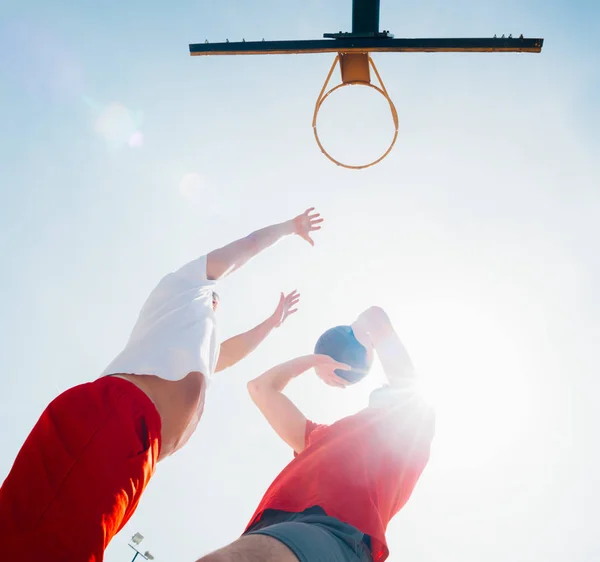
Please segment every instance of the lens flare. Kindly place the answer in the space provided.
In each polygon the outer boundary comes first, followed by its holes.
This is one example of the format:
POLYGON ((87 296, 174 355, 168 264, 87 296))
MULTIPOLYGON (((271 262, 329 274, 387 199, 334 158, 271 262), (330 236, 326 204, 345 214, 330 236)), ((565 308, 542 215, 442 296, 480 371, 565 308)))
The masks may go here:
POLYGON ((142 116, 141 112, 131 110, 121 103, 117 102, 110 104, 102 110, 96 119, 94 127, 96 133, 100 135, 111 148, 119 148, 124 146, 137 147, 143 145, 143 137, 139 129, 142 122, 142 116))
POLYGON ((132 135, 129 140, 128 143, 131 148, 137 148, 143 146, 144 141, 144 137, 142 133, 139 131, 135 131, 132 135))

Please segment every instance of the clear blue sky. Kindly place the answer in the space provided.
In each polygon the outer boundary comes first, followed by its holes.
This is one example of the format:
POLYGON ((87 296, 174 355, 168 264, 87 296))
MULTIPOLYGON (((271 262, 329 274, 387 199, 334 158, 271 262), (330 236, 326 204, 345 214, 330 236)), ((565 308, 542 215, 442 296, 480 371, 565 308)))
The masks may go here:
MULTIPOLYGON (((351 320, 363 307, 377 303, 388 309, 438 405, 438 432, 432 459, 409 504, 389 527, 390 561, 435 562, 586 562, 600 558, 596 524, 600 499, 597 398, 600 285, 599 52, 600 8, 591 2, 522 1, 382 3, 382 27, 401 37, 520 35, 546 38, 543 54, 385 54, 375 59, 400 115, 400 138, 392 155, 379 166, 359 173, 338 169, 319 153, 310 130, 314 103, 333 56, 190 58, 187 43, 218 40, 312 38, 350 27, 350 0, 289 2, 225 0, 168 4, 141 2, 53 2, 4 0, 0 9, 0 225, 0 290, 4 303, 0 324, 0 480, 6 475, 21 444, 43 408, 59 391, 96 377, 122 347, 144 299, 161 276, 183 262, 268 223, 283 220, 314 204, 327 220, 314 249, 296 240, 284 242, 223 284, 221 322, 224 338, 252 326, 272 312, 280 291, 301 290, 302 309, 246 362, 214 379, 200 430, 184 450, 161 464, 134 518, 109 547, 106 562, 130 561, 127 539, 138 530, 158 562, 189 561, 238 537, 266 487, 291 457, 247 399, 244 382, 273 364, 308 351, 324 328, 351 320)), ((383 101, 354 87, 342 92, 323 109, 323 138, 342 158, 376 154, 389 138, 390 126, 383 101)), ((344 393, 323 387, 311 374, 291 385, 290 394, 313 419, 326 422, 359 409, 380 378, 378 374, 344 393)))

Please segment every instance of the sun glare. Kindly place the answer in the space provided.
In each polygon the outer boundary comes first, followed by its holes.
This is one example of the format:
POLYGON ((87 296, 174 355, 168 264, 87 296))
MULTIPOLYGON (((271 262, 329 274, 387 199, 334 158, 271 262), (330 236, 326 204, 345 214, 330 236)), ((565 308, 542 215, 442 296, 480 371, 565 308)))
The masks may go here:
MULTIPOLYGON (((503 332, 492 312, 465 302, 417 302, 412 307, 385 305, 419 372, 419 386, 426 399, 436 410, 436 434, 432 448, 431 462, 448 469, 480 467, 492 461, 513 441, 527 418, 527 390, 519 363, 519 357, 509 335, 503 332)), ((321 403, 320 414, 326 423, 354 413, 367 405, 369 392, 385 383, 385 376, 377 360, 370 374, 365 380, 342 391, 316 386, 306 399, 314 405, 317 395, 321 403)), ((316 377, 312 384, 317 385, 316 377)))
POLYGON ((494 325, 493 320, 459 304, 437 305, 435 310, 436 326, 427 328, 428 338, 414 351, 418 367, 423 367, 421 383, 423 393, 437 411, 436 436, 432 452, 432 460, 446 467, 466 468, 480 466, 492 460, 513 440, 526 414, 526 390, 519 364, 518 355, 508 336, 494 325))

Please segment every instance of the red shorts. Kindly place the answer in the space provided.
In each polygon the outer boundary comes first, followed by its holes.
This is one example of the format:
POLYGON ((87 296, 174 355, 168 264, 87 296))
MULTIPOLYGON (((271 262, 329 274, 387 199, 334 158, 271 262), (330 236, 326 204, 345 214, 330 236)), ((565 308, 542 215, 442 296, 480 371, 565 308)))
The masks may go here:
POLYGON ((28 436, 0 490, 0 561, 36 562, 43 560, 58 562, 102 562, 105 548, 134 512, 144 489, 153 474, 159 453, 161 425, 160 416, 150 399, 132 383, 115 377, 105 377, 91 383, 83 384, 66 391, 50 403, 28 436))

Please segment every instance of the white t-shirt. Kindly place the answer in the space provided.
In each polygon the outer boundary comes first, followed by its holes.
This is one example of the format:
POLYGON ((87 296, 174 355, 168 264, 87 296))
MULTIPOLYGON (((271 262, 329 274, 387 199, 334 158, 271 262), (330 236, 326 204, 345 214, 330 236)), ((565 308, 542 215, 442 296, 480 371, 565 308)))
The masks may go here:
POLYGON ((103 372, 102 376, 120 373, 154 375, 167 380, 180 380, 190 372, 197 371, 209 377, 214 373, 220 349, 217 339, 216 319, 212 303, 216 282, 206 279, 207 256, 202 256, 163 278, 152 292, 143 306, 125 348, 103 372))

